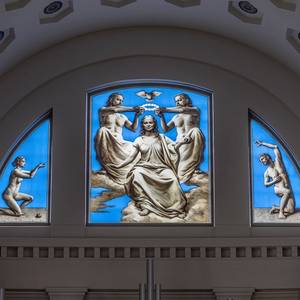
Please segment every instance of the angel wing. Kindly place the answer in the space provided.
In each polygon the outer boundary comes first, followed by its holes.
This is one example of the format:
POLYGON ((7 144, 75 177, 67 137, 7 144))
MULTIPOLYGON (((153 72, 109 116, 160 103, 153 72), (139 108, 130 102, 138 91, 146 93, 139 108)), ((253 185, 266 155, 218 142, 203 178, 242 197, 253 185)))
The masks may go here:
POLYGON ((135 94, 143 98, 145 98, 147 102, 149 102, 153 101, 154 98, 162 94, 162 92, 154 91, 149 92, 149 93, 143 90, 138 92, 135 94))
POLYGON ((156 91, 152 91, 149 93, 153 96, 151 98, 157 97, 163 93, 161 92, 156 91))
POLYGON ((142 97, 143 98, 147 98, 147 94, 146 91, 143 90, 138 92, 137 91, 136 95, 142 97))

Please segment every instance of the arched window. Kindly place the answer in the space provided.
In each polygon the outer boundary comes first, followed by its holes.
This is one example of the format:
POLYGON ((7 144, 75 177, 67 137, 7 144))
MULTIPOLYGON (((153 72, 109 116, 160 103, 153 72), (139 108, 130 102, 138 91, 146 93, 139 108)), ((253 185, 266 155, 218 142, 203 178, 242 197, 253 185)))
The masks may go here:
POLYGON ((90 121, 89 150, 89 163, 90 173, 88 191, 88 224, 119 223, 199 223, 208 224, 212 223, 211 208, 211 179, 212 161, 210 153, 211 145, 211 93, 189 85, 165 82, 146 81, 105 87, 90 93, 89 98, 90 121))
POLYGON ((49 207, 51 159, 50 155, 51 143, 51 112, 39 118, 24 131, 12 147, 2 165, 0 176, 0 191, 2 196, 0 200, 0 224, 8 224, 12 223, 19 224, 27 223, 32 224, 49 224, 49 207))
POLYGON ((251 160, 252 202, 252 219, 254 224, 262 224, 273 223, 290 224, 295 223, 300 224, 300 216, 298 209, 300 206, 300 184, 299 167, 283 140, 275 133, 275 131, 260 118, 252 112, 250 113, 251 160))

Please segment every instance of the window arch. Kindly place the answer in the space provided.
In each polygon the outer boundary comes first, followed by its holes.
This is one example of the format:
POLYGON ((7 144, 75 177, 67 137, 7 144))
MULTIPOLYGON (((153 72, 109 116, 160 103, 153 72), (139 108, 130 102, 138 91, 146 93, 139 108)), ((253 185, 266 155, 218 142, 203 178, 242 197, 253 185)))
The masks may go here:
POLYGON ((0 190, 2 196, 0 200, 0 224, 49 224, 49 207, 51 171, 51 157, 50 153, 51 147, 51 133, 52 113, 48 112, 35 120, 28 128, 24 130, 15 143, 8 152, 2 164, 0 175, 0 190))
POLYGON ((299 167, 291 152, 282 138, 276 133, 274 129, 254 113, 250 110, 249 114, 250 130, 250 143, 251 179, 252 211, 252 220, 254 224, 266 224, 270 223, 291 224, 295 223, 300 225, 300 215, 297 208, 300 208, 300 172, 299 167))
POLYGON ((211 224, 212 220, 211 210, 211 179, 212 161, 210 152, 211 148, 211 93, 191 85, 153 80, 155 81, 136 81, 132 83, 121 83, 104 87, 89 93, 89 113, 90 117, 89 156, 88 217, 87 222, 91 224, 148 223, 194 223, 211 224), (156 129, 147 131, 145 122, 153 122, 156 129), (172 187, 168 181, 174 183, 172 187))

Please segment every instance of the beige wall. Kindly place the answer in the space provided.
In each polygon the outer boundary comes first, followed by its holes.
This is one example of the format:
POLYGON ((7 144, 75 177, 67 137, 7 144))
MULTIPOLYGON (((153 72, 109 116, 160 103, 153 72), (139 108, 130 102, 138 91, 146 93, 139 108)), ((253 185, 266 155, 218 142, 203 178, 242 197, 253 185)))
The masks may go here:
MULTIPOLYGON (((53 108, 53 153, 51 225, 47 227, 32 226, 28 227, 0 227, 1 256, 0 261, 0 286, 12 289, 45 289, 51 287, 81 287, 89 289, 135 289, 145 276, 144 265, 145 257, 153 254, 156 259, 157 280, 166 289, 194 290, 205 289, 213 290, 218 287, 247 287, 259 289, 288 289, 292 299, 296 299, 294 290, 299 286, 300 227, 251 227, 249 218, 248 109, 252 109, 276 129, 286 140, 298 160, 300 156, 300 142, 297 131, 300 124, 300 104, 297 97, 300 93, 299 76, 265 55, 231 40, 206 33, 189 30, 169 28, 132 28, 99 32, 76 38, 43 51, 27 60, 0 78, 1 105, 0 110, 0 157, 3 157, 9 147, 24 128, 38 116, 49 109, 53 108), (213 91, 214 171, 214 226, 99 226, 89 227, 85 226, 86 127, 87 123, 86 98, 88 90, 107 83, 135 79, 165 79, 195 84, 213 91), (48 255, 43 258, 41 249, 47 249, 48 255), (109 258, 101 257, 107 247, 109 258), (72 258, 72 251, 78 253, 72 258)), ((196 299, 212 299, 207 295, 202 297, 195 295, 196 299)), ((169 295, 166 299, 176 299, 169 295)))

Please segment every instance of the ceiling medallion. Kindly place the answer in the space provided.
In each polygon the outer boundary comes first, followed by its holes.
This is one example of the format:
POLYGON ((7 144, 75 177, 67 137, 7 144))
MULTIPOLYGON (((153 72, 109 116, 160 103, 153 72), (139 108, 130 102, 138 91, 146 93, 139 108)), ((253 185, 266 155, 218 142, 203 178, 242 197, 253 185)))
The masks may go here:
POLYGON ((286 38, 289 43, 293 46, 295 50, 300 53, 300 33, 298 29, 296 29, 288 28, 286 34, 286 38))
POLYGON ((165 1, 177 6, 180 7, 184 8, 185 7, 189 7, 199 5, 201 4, 201 0, 165 0, 165 1))
POLYGON ((290 11, 296 11, 297 5, 297 1, 299 0, 271 0, 272 3, 276 6, 281 9, 289 10, 290 11))
POLYGON ((61 9, 63 5, 64 4, 60 1, 56 1, 52 2, 47 6, 44 9, 44 13, 47 14, 51 14, 55 13, 61 9))
POLYGON ((239 4, 240 9, 247 13, 252 14, 256 14, 258 11, 256 7, 252 5, 249 1, 239 1, 238 6, 239 4))
POLYGON ((5 30, 0 30, 0 53, 4 51, 12 42, 15 38, 15 33, 14 28, 9 28, 5 30))
POLYGON ((132 3, 137 1, 135 0, 101 0, 101 4, 105 6, 109 6, 119 8, 132 3))

